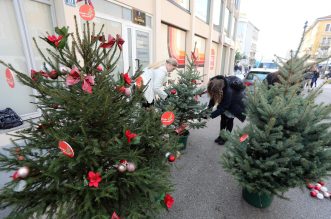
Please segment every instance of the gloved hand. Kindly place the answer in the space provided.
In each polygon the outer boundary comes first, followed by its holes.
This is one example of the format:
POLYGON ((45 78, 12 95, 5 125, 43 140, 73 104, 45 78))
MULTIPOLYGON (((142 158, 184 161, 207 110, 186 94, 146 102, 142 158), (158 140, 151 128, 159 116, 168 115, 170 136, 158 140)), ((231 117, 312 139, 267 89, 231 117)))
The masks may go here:
POLYGON ((210 116, 212 119, 216 118, 219 114, 217 110, 216 110, 212 112, 210 116))

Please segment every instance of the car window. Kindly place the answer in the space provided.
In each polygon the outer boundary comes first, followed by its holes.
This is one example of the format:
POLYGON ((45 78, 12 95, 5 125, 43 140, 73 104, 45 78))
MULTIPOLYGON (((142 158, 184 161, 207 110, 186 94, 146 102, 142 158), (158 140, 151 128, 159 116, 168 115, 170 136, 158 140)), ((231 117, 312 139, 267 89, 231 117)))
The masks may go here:
POLYGON ((246 79, 251 80, 257 80, 255 79, 263 80, 267 77, 267 73, 261 72, 251 72, 247 75, 246 79))

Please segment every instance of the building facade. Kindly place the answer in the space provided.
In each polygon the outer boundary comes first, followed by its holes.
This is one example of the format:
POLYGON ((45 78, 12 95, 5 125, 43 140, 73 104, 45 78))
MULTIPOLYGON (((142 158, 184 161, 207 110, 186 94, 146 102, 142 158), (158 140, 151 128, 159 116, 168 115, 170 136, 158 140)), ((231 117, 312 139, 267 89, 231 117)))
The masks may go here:
POLYGON ((249 21, 246 16, 241 14, 239 18, 238 24, 237 27, 237 40, 236 38, 237 43, 236 44, 238 53, 239 52, 246 57, 249 63, 246 64, 251 64, 251 65, 255 63, 257 47, 258 38, 259 30, 256 26, 249 21))
MULTIPOLYGON (((104 24, 104 34, 120 34, 125 41, 122 54, 117 67, 117 72, 126 72, 129 68, 132 75, 140 64, 145 67, 152 63, 162 61, 171 56, 177 59, 181 69, 185 64, 185 54, 191 54, 194 48, 198 58, 199 69, 203 77, 203 84, 207 83, 209 78, 218 74, 229 74, 233 69, 236 26, 238 21, 240 0, 117 0, 92 0, 96 15, 93 21, 97 28, 104 24)), ((31 69, 40 70, 43 64, 42 60, 32 39, 34 36, 41 50, 48 46, 38 37, 54 33, 54 26, 68 26, 71 32, 75 31, 74 16, 78 19, 78 30, 82 31, 84 22, 79 15, 79 8, 85 1, 78 3, 74 0, 0 0, 0 59, 10 63, 20 71, 30 75, 31 69)), ((33 102, 35 91, 17 82, 14 89, 10 88, 6 82, 5 74, 0 74, 0 110, 11 106, 23 119, 41 116, 33 102)), ((0 65, 0 72, 5 72, 5 68, 0 65)))
POLYGON ((301 55, 306 54, 310 55, 312 59, 316 59, 325 58, 330 55, 331 55, 331 15, 330 15, 328 16, 327 16, 316 19, 314 23, 307 30, 305 34, 304 39, 300 53, 301 55))

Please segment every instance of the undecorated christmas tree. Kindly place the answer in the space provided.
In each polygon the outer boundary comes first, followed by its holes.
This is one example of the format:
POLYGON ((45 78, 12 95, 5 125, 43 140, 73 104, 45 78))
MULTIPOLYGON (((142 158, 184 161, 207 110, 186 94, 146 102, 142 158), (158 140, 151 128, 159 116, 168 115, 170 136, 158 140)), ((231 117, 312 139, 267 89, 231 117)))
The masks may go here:
POLYGON ((222 161, 224 169, 232 174, 243 188, 243 198, 256 207, 267 207, 271 202, 273 194, 284 198, 284 193, 291 188, 303 186, 308 182, 313 182, 325 177, 331 169, 331 155, 330 151, 331 141, 330 123, 331 105, 323 104, 318 104, 314 101, 320 91, 316 90, 307 94, 301 85, 304 78, 304 73, 308 66, 307 61, 309 56, 299 57, 297 51, 287 62, 280 60, 279 72, 275 76, 279 78, 275 84, 260 83, 248 96, 246 112, 249 122, 244 128, 240 128, 231 134, 223 133, 228 139, 225 152, 222 156, 222 161))
POLYGON ((132 218, 153 218, 161 208, 170 208, 174 201, 170 194, 172 187, 169 178, 169 164, 174 161, 178 139, 172 135, 173 131, 161 124, 161 115, 153 110, 144 110, 141 106, 143 87, 136 79, 139 75, 131 76, 127 73, 114 77, 116 65, 119 58, 117 51, 121 51, 124 42, 119 35, 105 37, 101 30, 96 32, 94 27, 88 23, 84 26, 82 36, 78 32, 76 22, 76 34, 69 33, 66 27, 55 29, 56 35, 41 37, 52 47, 46 52, 40 51, 45 61, 44 70, 31 70, 31 77, 18 71, 12 65, 0 62, 17 74, 20 81, 38 92, 36 104, 43 114, 38 123, 31 122, 32 126, 16 135, 17 139, 25 141, 23 146, 13 142, 15 147, 7 149, 9 155, 0 154, 0 170, 12 172, 12 179, 0 191, 0 207, 4 208, 9 206, 12 210, 9 218, 25 218, 47 216, 47 218, 132 218), (136 82, 136 90, 131 89, 136 82))
POLYGON ((192 59, 187 58, 186 69, 178 71, 178 79, 176 83, 173 83, 166 87, 165 92, 169 95, 165 100, 161 100, 157 105, 164 111, 173 111, 175 115, 174 127, 177 134, 183 136, 188 136, 190 128, 202 128, 206 126, 206 122, 205 118, 209 117, 210 112, 207 108, 207 104, 201 104, 198 99, 201 94, 205 91, 205 86, 198 87, 198 83, 201 79, 200 73, 197 69, 196 58, 192 52, 192 59))

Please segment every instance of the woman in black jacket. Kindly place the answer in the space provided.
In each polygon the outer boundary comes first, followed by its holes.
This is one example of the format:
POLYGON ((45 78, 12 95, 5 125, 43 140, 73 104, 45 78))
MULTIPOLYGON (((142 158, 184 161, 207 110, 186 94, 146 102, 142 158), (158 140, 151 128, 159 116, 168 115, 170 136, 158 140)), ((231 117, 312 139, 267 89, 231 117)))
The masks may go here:
MULTIPOLYGON (((211 78, 208 84, 207 91, 210 97, 209 108, 217 108, 211 114, 211 118, 215 118, 220 115, 221 115, 220 129, 222 130, 225 129, 231 132, 233 127, 233 121, 235 117, 239 119, 243 123, 246 117, 244 114, 245 106, 243 100, 245 96, 244 89, 238 88, 237 89, 231 86, 232 82, 234 85, 233 78, 226 78, 220 75, 211 78)), ((214 140, 217 144, 222 145, 226 142, 219 136, 219 137, 214 140)), ((238 77, 237 80, 241 80, 238 77)))

